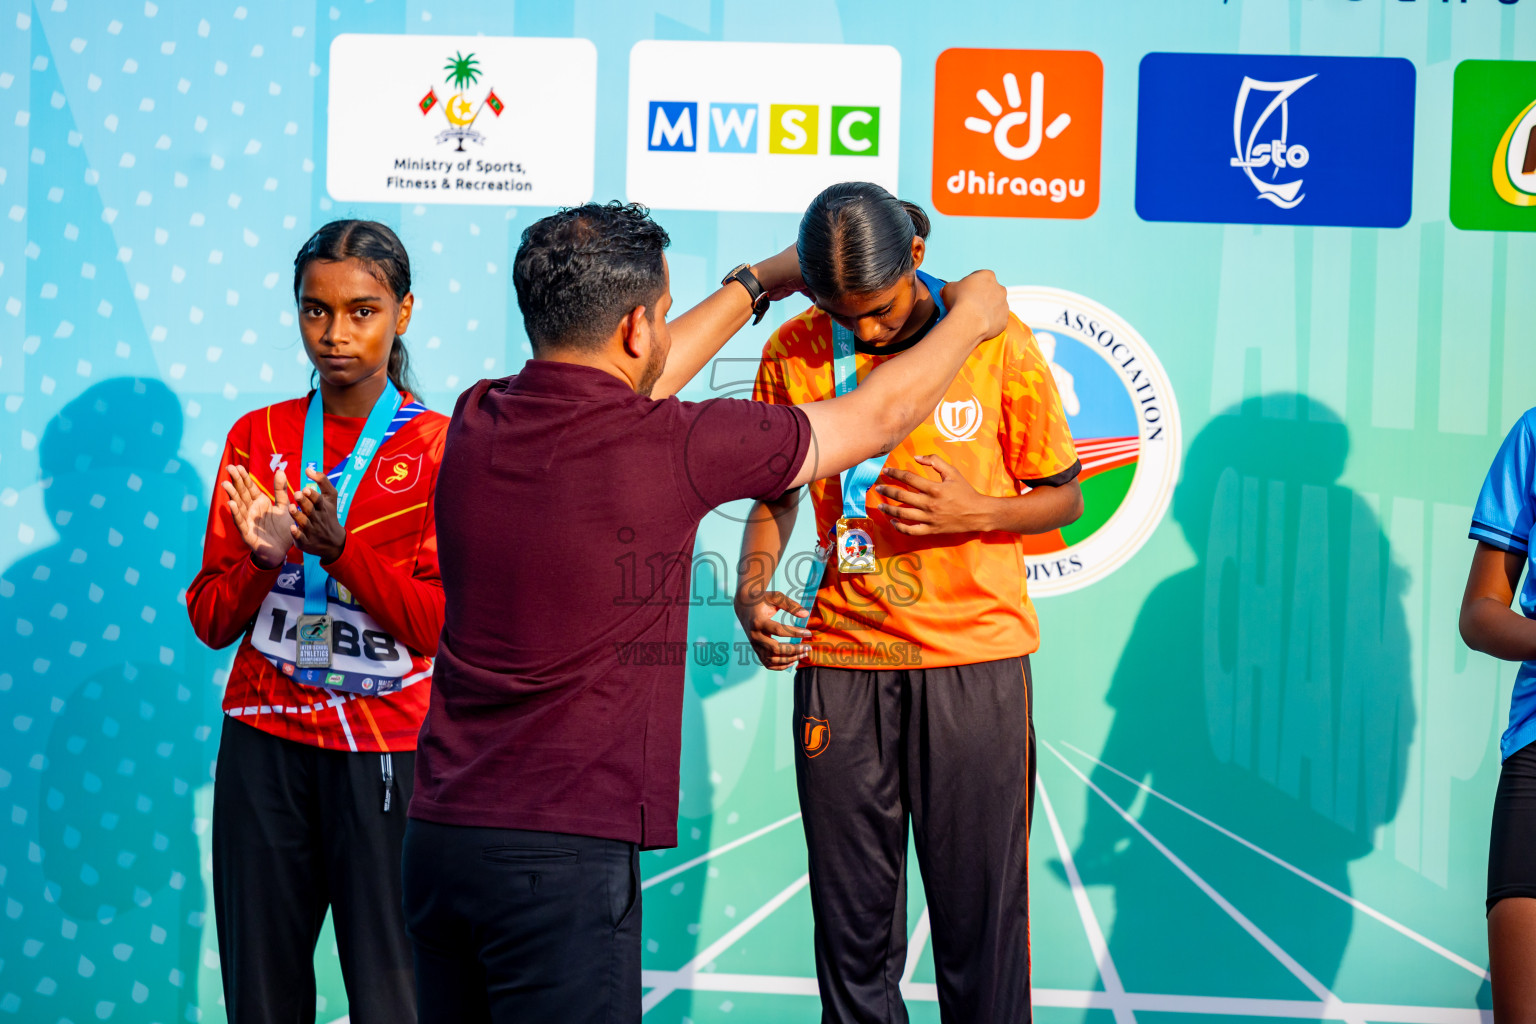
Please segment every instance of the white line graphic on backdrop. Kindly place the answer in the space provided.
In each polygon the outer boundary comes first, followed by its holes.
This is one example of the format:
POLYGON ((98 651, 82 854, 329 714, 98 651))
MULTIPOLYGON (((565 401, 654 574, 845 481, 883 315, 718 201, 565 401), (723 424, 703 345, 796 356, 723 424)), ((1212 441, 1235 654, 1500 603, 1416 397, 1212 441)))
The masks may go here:
MULTIPOLYGON (((1491 1012, 1465 1008, 1408 1006, 1395 1004, 1339 1003, 1332 1007, 1317 1001, 1218 996, 1214 997, 1129 992, 1116 998, 1103 990, 1033 989, 1032 1005, 1039 1007, 1141 1011, 1312 1020, 1368 1020, 1376 1024, 1492 1024, 1491 1012)), ((813 997, 820 993, 814 977, 705 973, 682 979, 678 972, 648 971, 642 973, 643 985, 668 985, 670 990, 813 997)), ((936 985, 915 983, 905 995, 909 1000, 936 1002, 936 985)))
MULTIPOLYGON (((721 955, 808 884, 809 874, 805 873, 726 934, 706 948, 672 975, 670 983, 657 981, 655 987, 642 998, 642 1015, 652 1009, 674 990, 690 986, 683 983, 692 981, 721 955)), ((647 984, 643 971, 642 984, 647 984)))
POLYGON ((643 881, 641 885, 642 891, 676 875, 752 841, 800 818, 802 813, 797 812, 786 817, 680 864, 659 873, 643 881))
POLYGON ((1348 894, 1341 891, 1205 817, 1071 744, 1063 741, 1063 746, 1117 775, 1153 796, 1251 850, 1426 948, 1484 980, 1491 979, 1488 971, 1348 894))
POLYGON ((1107 994, 1120 1001, 1113 1008, 1116 1024, 1135 1024, 1134 1014, 1124 1002, 1125 990, 1112 959, 1103 931, 1090 903, 1067 842, 1045 788, 1043 779, 1036 775, 1037 791, 1041 807, 1044 811, 1092 952, 1107 994))
MULTIPOLYGON (((1346 1021, 1388 1024, 1492 1024, 1491 1013, 1473 1008, 1420 1006, 1316 1001, 1125 992, 1109 955, 1106 941, 1088 900, 1042 780, 1036 786, 1104 984, 1105 990, 1033 988, 1032 1004, 1041 1007, 1111 1010, 1118 1024, 1132 1024, 1135 1011, 1346 1021)), ((708 992, 818 997, 819 990, 816 978, 709 972, 706 967, 807 885, 806 874, 677 971, 642 971, 642 985, 651 989, 642 1005, 646 1013, 675 990, 708 992)), ((1476 975, 1486 977, 1484 969, 1310 875, 1071 744, 1062 745, 1250 849, 1476 975)), ((928 910, 926 906, 909 941, 909 954, 902 981, 903 996, 915 1002, 937 1002, 937 986, 910 980, 930 934, 928 910)), ((779 829, 800 817, 797 812, 647 879, 641 887, 649 887, 779 829)), ((1044 744, 1078 777, 1123 816, 1127 814, 1095 787, 1049 743, 1044 744)), ((1167 848, 1147 836, 1168 857, 1167 848)), ((330 1024, 349 1024, 344 1016, 330 1024)))
POLYGON ((904 995, 913 983, 912 979, 921 956, 929 938, 931 926, 929 911, 926 903, 917 924, 909 941, 904 969, 900 982, 900 987, 904 995))
POLYGON ((1350 1024, 1365 1024, 1365 1018, 1352 1011, 1313 975, 1175 854, 1061 754, 1049 742, 1041 740, 1047 749, 1131 826, 1253 938, 1323 1003, 1329 1017, 1336 1017, 1350 1024))

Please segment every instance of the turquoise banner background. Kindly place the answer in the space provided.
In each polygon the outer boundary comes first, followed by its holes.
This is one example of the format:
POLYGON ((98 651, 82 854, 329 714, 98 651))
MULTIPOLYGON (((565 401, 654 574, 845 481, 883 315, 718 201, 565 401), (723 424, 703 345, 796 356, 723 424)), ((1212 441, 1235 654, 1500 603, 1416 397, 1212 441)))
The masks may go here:
MULTIPOLYGON (((1007 284, 1058 287, 1093 298, 1136 327, 1168 372, 1183 424, 1184 467, 1167 516, 1132 560, 1089 588, 1039 601, 1044 646, 1034 661, 1041 783, 1032 844, 1034 979, 1041 1021, 1292 1018, 1469 1022, 1488 1003, 1483 907, 1487 827, 1513 668, 1467 651, 1456 634, 1471 504, 1504 431, 1536 400, 1536 234, 1460 231, 1448 221, 1453 70, 1462 59, 1536 60, 1536 0, 1065 0, 931 5, 899 0, 460 1, 369 0, 218 4, 0 0, 0 905, 0 1021, 222 1021, 211 903, 208 825, 222 683, 231 653, 205 650, 184 614, 224 432, 243 411, 304 392, 308 377, 289 292, 292 253, 326 219, 362 215, 395 225, 413 255, 417 309, 408 341, 429 405, 445 411, 472 380, 514 372, 529 355, 508 273, 519 232, 546 209, 335 203, 325 192, 328 45, 339 32, 584 36, 597 46, 596 198, 624 197, 628 52, 642 38, 892 44, 901 54, 900 192, 931 209, 934 61, 948 47, 1090 50, 1103 61, 1102 173, 1098 211, 1084 221, 936 216, 927 268, 944 277, 987 265, 1007 284), (1407 57, 1417 70, 1414 161, 1371 173, 1413 177, 1412 220, 1395 230, 1142 222, 1134 209, 1138 64, 1154 51, 1407 57)), ((688 666, 679 849, 644 855, 647 1020, 769 1022, 817 1019, 803 839, 796 816, 788 678, 738 661, 688 666)), ((678 306, 701 299, 725 271, 792 242, 796 215, 661 211, 678 306)), ((701 527, 691 637, 731 645, 743 639, 729 607, 742 510, 724 510, 701 527)), ((739 394, 771 326, 746 328, 683 395, 739 394)), ((938 1020, 921 889, 913 870, 908 998, 914 1020, 938 1020)), ((346 1015, 346 1000, 329 931, 318 948, 322 1022, 346 1015)))

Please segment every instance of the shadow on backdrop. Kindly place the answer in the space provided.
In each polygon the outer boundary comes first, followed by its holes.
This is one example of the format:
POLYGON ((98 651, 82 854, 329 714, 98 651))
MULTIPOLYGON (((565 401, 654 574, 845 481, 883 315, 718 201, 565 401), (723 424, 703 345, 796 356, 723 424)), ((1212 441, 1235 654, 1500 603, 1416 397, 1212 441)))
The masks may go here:
MULTIPOLYGON (((1376 830, 1396 817, 1415 720, 1405 609, 1406 573, 1395 565, 1377 515, 1360 495, 1338 483, 1349 448, 1348 432, 1333 411, 1296 394, 1247 401, 1214 418, 1191 443, 1172 511, 1199 562, 1159 584, 1142 607, 1106 698, 1115 715, 1100 760, 1349 894, 1349 863, 1370 853, 1376 830), (1260 407, 1294 406, 1297 419, 1265 418, 1260 407)), ((1306 990, 1092 791, 1082 841, 1075 856, 1085 884, 1114 885, 1116 913, 1109 948, 1128 991, 1307 998, 1306 990)), ((1142 797, 1116 773, 1097 766, 1091 778, 1325 985, 1332 986, 1350 937, 1354 911, 1342 901, 1286 873, 1160 800, 1142 797)))
POLYGON ((176 396, 157 379, 116 378, 97 384, 66 405, 47 426, 39 450, 44 506, 59 540, 16 561, 0 577, 0 634, 6 637, 0 676, 0 716, 9 737, 0 747, 0 789, 11 808, 0 831, 0 883, 7 919, 0 931, 0 1008, 30 1022, 117 1020, 196 1020, 198 963, 205 903, 193 793, 208 782, 213 749, 209 724, 217 716, 202 648, 191 634, 180 594, 198 559, 206 509, 198 473, 181 460, 182 412, 176 396))

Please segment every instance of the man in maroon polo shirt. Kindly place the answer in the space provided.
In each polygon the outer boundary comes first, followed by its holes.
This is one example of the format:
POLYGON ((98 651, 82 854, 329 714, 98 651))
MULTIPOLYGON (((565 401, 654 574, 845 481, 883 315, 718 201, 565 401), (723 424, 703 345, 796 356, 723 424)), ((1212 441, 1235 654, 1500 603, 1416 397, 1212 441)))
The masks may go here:
POLYGON ((436 494, 438 543, 447 606, 429 713, 421 734, 404 856, 405 905, 415 955, 419 1012, 422 1022, 637 1022, 640 1016, 640 850, 675 845, 690 568, 697 524, 716 505, 742 498, 769 499, 891 449, 932 411, 973 347, 1006 327, 1006 297, 989 272, 981 271, 945 289, 951 312, 917 346, 875 369, 849 395, 797 408, 723 398, 691 404, 670 398, 756 310, 800 287, 794 250, 729 275, 723 288, 668 326, 667 234, 640 207, 611 204, 566 209, 526 229, 514 264, 514 282, 534 356, 516 376, 480 382, 460 397, 449 429, 436 494))

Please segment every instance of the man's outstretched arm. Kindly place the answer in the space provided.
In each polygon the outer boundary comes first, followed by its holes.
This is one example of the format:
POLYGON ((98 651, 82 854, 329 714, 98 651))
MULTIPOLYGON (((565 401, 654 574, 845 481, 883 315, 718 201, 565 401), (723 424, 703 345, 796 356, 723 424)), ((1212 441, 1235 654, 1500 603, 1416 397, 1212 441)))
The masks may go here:
MULTIPOLYGON (((752 315, 752 304, 745 287, 734 281, 729 281, 704 300, 670 322, 672 343, 664 371, 651 392, 652 398, 661 399, 674 394, 689 382, 718 352, 752 315)), ((788 297, 803 288, 795 246, 790 247, 752 267, 752 272, 772 300, 788 297)))

